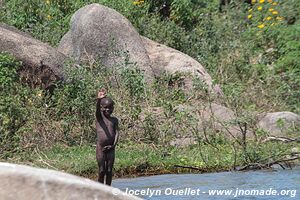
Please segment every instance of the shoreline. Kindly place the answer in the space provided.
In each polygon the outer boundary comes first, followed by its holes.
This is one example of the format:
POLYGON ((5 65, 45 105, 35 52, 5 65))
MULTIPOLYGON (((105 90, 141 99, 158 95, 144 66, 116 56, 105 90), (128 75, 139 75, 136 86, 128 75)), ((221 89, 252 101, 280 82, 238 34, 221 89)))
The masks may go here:
MULTIPOLYGON (((156 176, 161 175, 167 175, 192 174, 209 174, 214 173, 233 172, 240 172, 259 171, 270 171, 289 170, 300 170, 300 160, 298 160, 298 162, 293 164, 292 168, 286 168, 284 169, 278 166, 276 167, 265 168, 259 169, 238 170, 229 169, 209 170, 198 171, 198 173, 195 169, 194 171, 188 170, 180 170, 182 171, 174 170, 157 171, 153 170, 148 172, 136 172, 133 174, 128 174, 124 175, 118 174, 118 172, 113 175, 113 180, 122 179, 130 179, 142 177, 156 176)), ((95 180, 97 179, 97 174, 92 174, 94 175, 78 175, 88 179, 95 180)), ((237 166, 237 168, 243 168, 238 166, 237 166)))
MULTIPOLYGON (((204 144, 200 146, 198 145, 181 148, 155 146, 142 143, 133 145, 130 143, 120 143, 116 154, 116 158, 113 171, 114 174, 113 179, 126 178, 134 178, 138 177, 168 174, 180 174, 189 173, 198 174, 237 171, 260 170, 272 166, 277 169, 282 167, 286 169, 293 168, 300 168, 300 154, 295 154, 291 155, 289 152, 293 145, 277 143, 276 149, 271 152, 269 148, 274 144, 265 144, 258 149, 253 161, 245 161, 242 153, 235 155, 230 145, 226 143, 213 146, 204 144), (284 164, 288 159, 290 164, 284 164)), ((89 145, 77 146, 69 146, 55 145, 48 149, 37 149, 16 154, 12 158, 1 159, 1 161, 18 164, 22 164, 42 168, 46 168, 64 172, 93 180, 97 180, 98 174, 98 168, 95 156, 95 151, 94 147, 89 145)), ((250 149, 253 143, 248 143, 250 149)))

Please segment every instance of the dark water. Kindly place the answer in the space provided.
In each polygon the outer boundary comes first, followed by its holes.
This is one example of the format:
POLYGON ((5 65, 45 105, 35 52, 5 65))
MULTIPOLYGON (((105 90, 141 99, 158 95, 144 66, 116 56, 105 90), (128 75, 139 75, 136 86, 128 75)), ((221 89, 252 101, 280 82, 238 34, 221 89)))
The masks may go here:
POLYGON ((240 172, 226 172, 222 173, 200 174, 162 175, 129 179, 118 179, 113 181, 113 186, 127 193, 133 194, 134 193, 145 199, 162 200, 185 199, 225 199, 227 200, 232 199, 236 200, 245 199, 258 200, 262 199, 267 200, 291 199, 300 200, 300 170, 279 170, 277 171, 262 171, 240 172), (145 193, 142 196, 141 193, 145 193))

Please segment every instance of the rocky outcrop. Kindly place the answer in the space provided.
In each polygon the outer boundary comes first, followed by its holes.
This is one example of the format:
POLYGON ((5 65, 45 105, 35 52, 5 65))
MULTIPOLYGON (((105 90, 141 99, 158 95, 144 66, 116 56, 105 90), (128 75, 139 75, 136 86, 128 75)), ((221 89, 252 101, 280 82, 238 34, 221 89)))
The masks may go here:
POLYGON ((0 199, 7 200, 63 200, 94 200, 98 199, 117 200, 138 200, 139 198, 125 194, 118 189, 111 187, 86 179, 64 173, 51 170, 41 169, 26 166, 4 163, 0 163, 0 199))
POLYGON ((62 67, 66 57, 55 49, 48 45, 33 38, 29 35, 20 31, 13 27, 4 24, 0 24, 0 52, 7 52, 11 54, 18 60, 22 62, 22 67, 19 72, 21 79, 26 82, 30 85, 34 87, 39 86, 46 89, 51 87, 55 81, 63 79, 62 67))
POLYGON ((70 30, 62 39, 59 45, 58 50, 67 55, 75 59, 76 61, 89 62, 99 59, 106 66, 113 66, 122 63, 127 59, 131 62, 136 63, 144 72, 146 77, 153 77, 153 73, 150 65, 150 61, 141 39, 138 33, 129 21, 123 16, 116 11, 110 8, 97 4, 92 4, 84 7, 75 12, 71 20, 70 30))
POLYGON ((179 51, 153 41, 145 37, 142 37, 143 43, 145 47, 150 58, 153 69, 155 73, 159 75, 165 71, 170 74, 180 73, 184 74, 183 80, 184 78, 185 87, 188 89, 192 88, 193 84, 193 77, 197 77, 207 85, 209 90, 210 90, 217 94, 222 94, 221 89, 217 86, 213 87, 212 80, 211 76, 207 72, 201 64, 191 57, 179 51))
MULTIPOLYGON (((188 105, 182 104, 177 106, 173 109, 171 117, 166 117, 166 114, 164 108, 160 107, 147 108, 147 113, 151 113, 151 115, 155 121, 154 122, 158 130, 164 129, 167 122, 172 124, 170 128, 169 134, 172 134, 172 138, 169 145, 180 147, 196 144, 198 140, 203 138, 211 134, 217 135, 221 134, 229 139, 236 139, 242 137, 242 133, 241 129, 236 122, 238 118, 234 112, 230 109, 220 104, 212 103, 194 102, 194 105, 188 105), (188 116, 187 120, 187 124, 182 124, 176 120, 174 116, 178 114, 180 116, 188 116)), ((248 138, 253 138, 254 136, 253 130, 247 129, 246 136, 248 138)), ((144 111, 140 115, 140 121, 144 121, 147 115, 144 111)))
MULTIPOLYGON (((200 106, 193 106, 181 105, 176 108, 177 112, 186 112, 190 114, 193 118, 197 119, 198 125, 199 130, 201 135, 202 130, 212 130, 216 133, 222 133, 228 136, 228 138, 236 138, 242 136, 242 130, 244 127, 240 127, 236 122, 238 118, 234 112, 230 109, 222 105, 214 103, 204 104, 200 106)), ((276 112, 272 113, 265 113, 257 115, 257 120, 256 124, 248 124, 247 128, 246 137, 251 138, 257 137, 255 135, 254 129, 250 129, 248 125, 256 125, 257 128, 266 131, 270 136, 287 137, 285 136, 299 137, 300 123, 300 116, 294 113, 290 112, 276 112)), ((189 138, 193 135, 186 134, 185 137, 180 138, 184 144, 188 143, 192 144, 194 141, 189 138)), ((171 142, 177 144, 182 144, 176 139, 171 142)), ((254 119, 256 114, 252 113, 250 117, 254 119)), ((256 123, 252 121, 251 123, 256 123)))
POLYGON ((288 136, 289 133, 298 133, 299 135, 300 125, 300 116, 294 113, 290 112, 275 112, 271 113, 265 113, 258 115, 258 122, 257 126, 270 134, 270 135, 275 136, 288 136))

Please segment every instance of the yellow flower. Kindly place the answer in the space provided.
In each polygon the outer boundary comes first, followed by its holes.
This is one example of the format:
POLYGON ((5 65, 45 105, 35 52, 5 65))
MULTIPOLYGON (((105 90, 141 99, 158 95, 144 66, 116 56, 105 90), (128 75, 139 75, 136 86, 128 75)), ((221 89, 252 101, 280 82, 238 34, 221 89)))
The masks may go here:
POLYGON ((261 29, 265 27, 265 25, 263 24, 259 24, 261 25, 256 26, 261 29))
POLYGON ((266 1, 264 0, 259 0, 259 3, 264 3, 266 1))
POLYGON ((268 0, 269 4, 270 3, 274 2, 272 0, 268 0))
POLYGON ((276 2, 275 1, 272 5, 276 6, 277 5, 279 4, 276 2))
POLYGON ((275 10, 273 8, 269 8, 270 13, 271 12, 275 10))
POLYGON ((273 11, 272 13, 273 15, 277 15, 278 13, 278 11, 273 11))
POLYGON ((252 17, 251 13, 249 16, 248 14, 248 19, 251 19, 252 17))
POLYGON ((275 18, 278 19, 276 20, 282 21, 283 19, 284 18, 279 16, 275 18))
POLYGON ((262 6, 260 6, 256 9, 260 11, 262 10, 262 6))
POLYGON ((48 4, 50 4, 50 0, 46 0, 46 4, 50 5, 48 4))
POLYGON ((47 15, 47 19, 50 20, 52 19, 52 16, 51 15, 47 15))
POLYGON ((145 0, 137 0, 139 1, 134 1, 133 4, 135 5, 139 5, 145 2, 143 1, 145 0))
POLYGON ((251 0, 251 4, 255 4, 256 2, 256 0, 251 0))
POLYGON ((270 16, 269 16, 265 19, 269 21, 273 18, 270 16))

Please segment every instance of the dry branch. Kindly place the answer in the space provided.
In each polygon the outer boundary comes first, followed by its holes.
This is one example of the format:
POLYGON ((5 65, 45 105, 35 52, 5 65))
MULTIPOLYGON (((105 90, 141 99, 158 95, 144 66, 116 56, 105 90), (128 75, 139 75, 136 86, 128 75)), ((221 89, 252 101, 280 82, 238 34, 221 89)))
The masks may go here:
POLYGON ((268 137, 261 142, 263 143, 271 141, 279 141, 287 143, 292 142, 300 142, 300 138, 296 138, 280 137, 270 136, 268 137))
POLYGON ((238 171, 252 170, 267 169, 271 168, 272 166, 276 164, 280 165, 283 169, 285 169, 284 165, 281 163, 289 164, 290 161, 294 161, 295 160, 300 159, 300 152, 293 154, 293 156, 289 158, 283 158, 273 161, 271 161, 265 164, 257 163, 251 163, 245 166, 244 166, 237 170, 238 171))

